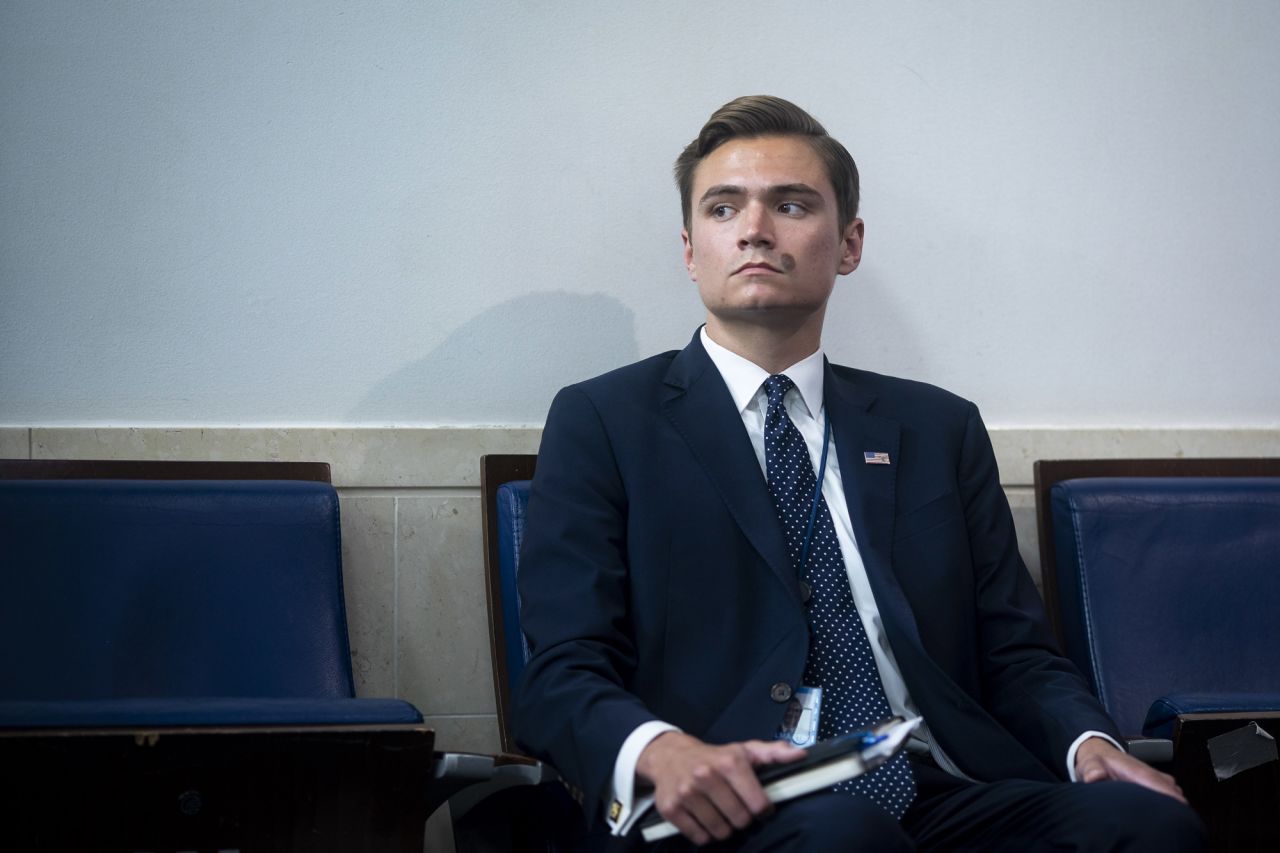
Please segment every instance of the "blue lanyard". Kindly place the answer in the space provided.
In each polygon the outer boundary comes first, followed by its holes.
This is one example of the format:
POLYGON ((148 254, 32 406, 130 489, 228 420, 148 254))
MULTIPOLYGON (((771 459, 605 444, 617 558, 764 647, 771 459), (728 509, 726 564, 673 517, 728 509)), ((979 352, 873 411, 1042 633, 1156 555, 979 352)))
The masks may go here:
POLYGON ((831 431, 829 416, 824 416, 824 436, 820 462, 806 533, 798 566, 798 574, 803 575, 807 560, 819 504, 827 460, 831 431))

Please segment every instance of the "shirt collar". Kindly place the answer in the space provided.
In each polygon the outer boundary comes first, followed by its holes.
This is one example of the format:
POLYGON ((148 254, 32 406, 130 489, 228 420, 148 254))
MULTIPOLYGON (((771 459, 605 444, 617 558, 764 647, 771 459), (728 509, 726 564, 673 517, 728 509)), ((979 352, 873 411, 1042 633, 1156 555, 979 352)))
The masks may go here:
MULTIPOLYGON (((763 383, 771 375, 761 367, 711 340, 704 325, 700 331, 700 338, 704 348, 723 378, 740 415, 753 402, 763 383)), ((811 416, 816 419, 823 405, 824 354, 820 347, 816 352, 782 371, 792 380, 811 416)))

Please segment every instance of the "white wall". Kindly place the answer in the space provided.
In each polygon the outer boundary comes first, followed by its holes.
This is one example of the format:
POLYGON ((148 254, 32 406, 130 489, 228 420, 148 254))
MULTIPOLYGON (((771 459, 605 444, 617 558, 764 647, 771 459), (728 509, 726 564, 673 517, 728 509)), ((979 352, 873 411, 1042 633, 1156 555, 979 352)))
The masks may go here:
POLYGON ((1280 2, 917 2, 421 3, 31 2, 0 4, 0 424, 539 424, 555 387, 653 352, 683 346, 701 317, 679 260, 679 206, 669 164, 715 106, 741 93, 774 92, 806 106, 852 149, 864 174, 865 264, 841 286, 828 320, 826 346, 836 360, 933 381, 979 401, 992 425, 1280 426, 1280 295, 1273 257, 1280 214, 1280 2))

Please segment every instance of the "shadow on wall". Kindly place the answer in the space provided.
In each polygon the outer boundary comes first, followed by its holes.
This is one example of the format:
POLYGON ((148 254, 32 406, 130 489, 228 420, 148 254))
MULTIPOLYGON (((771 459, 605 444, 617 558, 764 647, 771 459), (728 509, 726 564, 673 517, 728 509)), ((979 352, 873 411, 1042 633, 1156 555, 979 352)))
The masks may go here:
POLYGON ((407 422, 453 424, 542 424, 553 396, 561 387, 639 359, 632 312, 612 297, 559 292, 529 294, 492 307, 457 328, 429 354, 379 381, 349 414, 349 420, 393 425, 407 422))

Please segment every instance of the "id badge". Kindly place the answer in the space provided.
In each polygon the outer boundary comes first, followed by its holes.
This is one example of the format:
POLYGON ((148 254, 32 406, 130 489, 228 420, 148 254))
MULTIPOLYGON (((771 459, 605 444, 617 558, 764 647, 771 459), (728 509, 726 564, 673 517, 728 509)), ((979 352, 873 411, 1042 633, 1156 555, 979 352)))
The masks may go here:
POLYGON ((796 689, 787 706, 777 737, 799 747, 807 747, 816 743, 818 735, 822 687, 801 687, 796 689))

